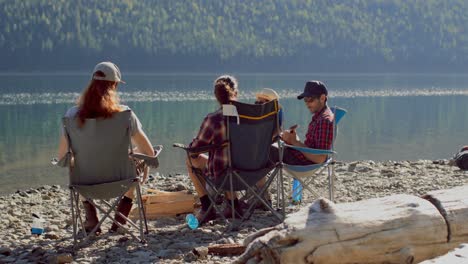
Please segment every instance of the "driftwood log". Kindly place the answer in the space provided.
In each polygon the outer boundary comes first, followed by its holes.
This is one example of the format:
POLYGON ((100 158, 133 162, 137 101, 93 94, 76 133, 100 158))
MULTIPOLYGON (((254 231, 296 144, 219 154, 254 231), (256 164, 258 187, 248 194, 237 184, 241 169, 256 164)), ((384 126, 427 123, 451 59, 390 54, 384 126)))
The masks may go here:
POLYGON ((335 204, 325 199, 319 199, 309 206, 287 217, 284 223, 275 227, 262 230, 248 237, 244 242, 247 248, 244 254, 237 259, 235 263, 390 263, 416 263, 442 255, 464 242, 468 242, 468 185, 448 190, 430 192, 422 197, 407 195, 396 195, 350 203, 335 204))
POLYGON ((238 255, 242 254, 245 250, 245 246, 244 245, 236 244, 214 244, 216 245, 212 245, 208 246, 208 254, 219 255, 223 256, 234 255, 238 255))
MULTIPOLYGON (((194 210, 195 196, 185 191, 173 192, 169 192, 156 190, 152 189, 148 189, 148 194, 142 196, 144 210, 147 218, 149 220, 157 219, 163 217, 174 217, 178 214, 187 213, 192 213, 194 210)), ((135 219, 139 217, 138 208, 134 208, 130 213, 129 216, 131 219, 135 219)))

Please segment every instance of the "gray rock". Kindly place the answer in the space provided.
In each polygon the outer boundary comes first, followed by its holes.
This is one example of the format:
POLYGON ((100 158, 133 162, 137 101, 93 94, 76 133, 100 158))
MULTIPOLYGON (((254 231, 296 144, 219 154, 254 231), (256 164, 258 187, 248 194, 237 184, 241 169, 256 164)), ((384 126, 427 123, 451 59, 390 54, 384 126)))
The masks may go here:
POLYGON ((0 260, 4 263, 12 263, 16 261, 16 258, 15 258, 11 256, 10 257, 4 258, 3 258, 0 260))
POLYGON ((356 168, 357 164, 358 163, 353 163, 349 164, 348 168, 348 172, 354 172, 356 168))
POLYGON ((10 248, 4 247, 0 247, 0 255, 9 256, 10 256, 12 252, 10 248))
POLYGON ((58 231, 61 229, 56 225, 51 225, 46 228, 50 231, 58 231))
POLYGON ((173 259, 178 257, 179 255, 179 251, 174 249, 162 249, 164 250, 160 250, 156 255, 157 257, 167 259, 173 259))
POLYGON ((188 252, 190 253, 185 254, 184 259, 184 261, 188 262, 192 262, 197 260, 199 258, 192 252, 188 252))
POLYGON ((28 193, 23 191, 18 194, 22 197, 28 197, 32 196, 28 193))
POLYGON ((33 255, 31 256, 38 257, 39 257, 45 254, 46 253, 46 249, 45 251, 42 247, 37 247, 33 249, 31 253, 33 255))
POLYGON ((177 191, 182 191, 187 190, 190 188, 184 183, 179 182, 179 183, 176 184, 175 189, 177 191))
POLYGON ((21 260, 17 260, 16 259, 15 264, 26 264, 31 262, 31 260, 27 259, 19 259, 21 260))
POLYGON ((204 246, 200 247, 194 248, 193 252, 197 255, 198 255, 199 258, 205 258, 207 257, 209 252, 208 247, 205 247, 204 246))
POLYGON ((176 243, 172 244, 167 248, 170 249, 174 249, 184 251, 192 249, 194 246, 195 245, 191 242, 179 242, 181 243, 176 243))
POLYGON ((71 263, 73 260, 73 256, 69 253, 66 253, 62 254, 55 256, 56 263, 62 264, 65 263, 71 263))
POLYGON ((25 252, 21 253, 18 257, 17 255, 17 259, 24 259, 30 255, 29 252, 25 252))
POLYGON ((50 233, 46 233, 44 236, 44 238, 54 240, 56 240, 60 238, 61 237, 56 234, 57 233, 52 232, 50 233))
POLYGON ((139 259, 148 260, 150 257, 152 253, 153 252, 145 251, 138 251, 131 253, 132 256, 137 258, 139 259))
POLYGON ((118 239, 119 244, 120 243, 124 243, 130 240, 129 239, 129 238, 125 236, 124 236, 118 239))

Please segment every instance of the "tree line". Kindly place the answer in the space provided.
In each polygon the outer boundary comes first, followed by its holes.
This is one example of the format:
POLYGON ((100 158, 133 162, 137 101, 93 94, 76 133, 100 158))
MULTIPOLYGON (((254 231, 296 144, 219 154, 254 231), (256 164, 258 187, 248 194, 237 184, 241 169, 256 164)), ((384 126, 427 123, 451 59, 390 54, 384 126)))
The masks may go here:
POLYGON ((159 0, 109 0, 105 1, 77 0, 72 1, 60 0, 0 0, 0 57, 0 69, 17 69, 48 66, 59 68, 63 66, 71 67, 101 58, 108 58, 138 66, 152 65, 156 68, 192 66, 204 62, 213 66, 230 64, 235 65, 269 68, 308 65, 318 68, 329 66, 349 68, 381 65, 392 67, 407 65, 414 67, 466 67, 468 54, 468 1, 462 0, 332 0, 277 0, 255 1, 229 0, 159 0))

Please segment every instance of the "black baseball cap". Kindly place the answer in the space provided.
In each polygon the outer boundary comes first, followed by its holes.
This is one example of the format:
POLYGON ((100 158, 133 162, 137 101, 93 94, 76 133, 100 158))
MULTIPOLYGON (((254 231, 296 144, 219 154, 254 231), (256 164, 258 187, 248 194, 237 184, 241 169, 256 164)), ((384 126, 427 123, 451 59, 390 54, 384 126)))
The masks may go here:
POLYGON ((328 95, 328 92, 326 87, 324 83, 320 81, 313 80, 307 82, 304 88, 304 92, 298 96, 297 95, 297 99, 301 100, 302 99, 305 97, 315 97, 319 96, 323 94, 328 95))

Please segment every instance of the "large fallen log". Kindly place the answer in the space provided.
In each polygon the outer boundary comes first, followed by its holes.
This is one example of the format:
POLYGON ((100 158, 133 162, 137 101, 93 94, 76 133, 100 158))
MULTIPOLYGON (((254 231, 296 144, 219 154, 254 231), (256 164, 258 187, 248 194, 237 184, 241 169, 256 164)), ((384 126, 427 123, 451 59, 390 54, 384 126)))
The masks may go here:
POLYGON ((448 230, 448 242, 451 244, 449 248, 456 248, 459 244, 468 242, 468 185, 446 190, 433 191, 423 196, 423 197, 435 205, 444 217, 446 221, 448 230))
POLYGON ((325 199, 319 199, 309 206, 287 217, 284 223, 276 227, 263 230, 247 238, 244 242, 247 248, 244 254, 235 263, 305 263, 415 263, 442 255, 460 244, 460 240, 466 239, 468 212, 468 206, 466 202, 468 191, 468 185, 457 189, 429 193, 426 199, 408 195, 397 195, 361 201, 352 203, 334 204, 325 199), (438 201, 438 208, 430 202, 438 201))

